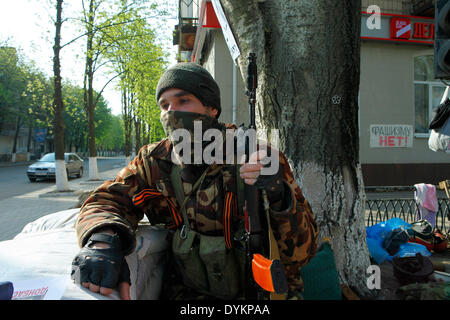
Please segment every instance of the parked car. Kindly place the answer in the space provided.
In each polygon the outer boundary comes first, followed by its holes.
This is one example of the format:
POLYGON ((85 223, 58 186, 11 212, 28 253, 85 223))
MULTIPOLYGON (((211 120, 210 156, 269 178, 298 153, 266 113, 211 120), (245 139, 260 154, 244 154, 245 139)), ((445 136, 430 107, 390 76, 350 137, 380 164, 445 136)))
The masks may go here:
MULTIPOLYGON (((49 179, 55 179, 55 153, 48 153, 36 162, 30 165, 27 170, 27 175, 30 181, 33 182, 38 178, 49 179)), ((74 153, 64 153, 65 160, 66 170, 68 178, 71 176, 75 175, 80 178, 83 174, 83 159, 74 153)))

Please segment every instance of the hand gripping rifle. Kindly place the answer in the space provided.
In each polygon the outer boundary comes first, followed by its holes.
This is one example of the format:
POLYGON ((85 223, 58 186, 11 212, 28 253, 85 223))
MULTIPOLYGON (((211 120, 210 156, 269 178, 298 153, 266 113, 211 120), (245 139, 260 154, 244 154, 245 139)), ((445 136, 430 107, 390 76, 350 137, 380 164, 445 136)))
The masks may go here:
MULTIPOLYGON (((267 213, 268 208, 261 208, 260 193, 258 189, 255 185, 244 184, 245 196, 245 214, 247 237, 247 262, 246 271, 250 274, 250 264, 253 277, 246 277, 249 282, 246 292, 246 297, 251 298, 264 299, 268 292, 279 294, 287 293, 287 284, 284 267, 278 258, 273 260, 271 247, 275 241, 271 235, 270 222, 268 218, 267 213), (255 295, 255 286, 256 288, 256 298, 255 295)), ((247 71, 247 91, 246 93, 249 98, 249 107, 250 123, 248 129, 253 132, 246 136, 245 147, 246 162, 249 162, 250 152, 250 143, 253 143, 254 151, 256 151, 256 135, 255 112, 257 81, 257 74, 256 55, 250 52, 248 59, 249 61, 247 71)))

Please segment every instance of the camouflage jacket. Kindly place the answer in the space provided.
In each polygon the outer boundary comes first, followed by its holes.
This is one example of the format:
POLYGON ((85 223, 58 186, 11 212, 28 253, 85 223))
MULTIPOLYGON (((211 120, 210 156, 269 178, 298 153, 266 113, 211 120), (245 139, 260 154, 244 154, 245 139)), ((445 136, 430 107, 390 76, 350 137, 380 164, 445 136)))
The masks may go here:
MULTIPOLYGON (((119 172, 115 180, 106 181, 91 194, 82 206, 76 224, 76 229, 79 245, 84 246, 93 232, 98 228, 111 227, 118 232, 125 245, 126 254, 130 254, 135 249, 136 242, 134 234, 140 220, 146 215, 151 224, 163 224, 170 228, 175 228, 182 225, 182 214, 178 211, 179 205, 170 178, 170 173, 172 165, 171 156, 172 145, 167 138, 160 142, 144 146, 139 152, 135 159, 119 172)), ((316 251, 318 229, 311 209, 295 179, 285 156, 280 152, 280 165, 282 166, 284 183, 288 190, 282 204, 274 207, 285 208, 282 212, 271 209, 271 224, 278 243, 281 260, 285 266, 290 290, 301 291, 304 286, 300 276, 300 268, 308 263, 316 251)), ((235 225, 243 220, 242 210, 238 209, 236 197, 231 197, 237 194, 236 173, 236 166, 221 165, 213 164, 199 189, 190 196, 185 206, 190 226, 194 230, 209 235, 224 235, 226 226, 229 226, 228 233, 232 232, 235 225)), ((183 186, 186 195, 190 192, 195 181, 191 178, 182 174, 183 186)))

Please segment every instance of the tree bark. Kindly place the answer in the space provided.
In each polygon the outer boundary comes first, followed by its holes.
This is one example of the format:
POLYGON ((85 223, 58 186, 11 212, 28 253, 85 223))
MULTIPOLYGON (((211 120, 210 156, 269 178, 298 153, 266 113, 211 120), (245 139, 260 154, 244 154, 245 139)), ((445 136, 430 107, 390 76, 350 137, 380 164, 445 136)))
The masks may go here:
POLYGON ((134 115, 133 117, 135 137, 135 147, 136 153, 138 152, 141 147, 141 120, 134 115))
POLYGON ((341 283, 348 285, 364 296, 372 295, 367 286, 367 268, 370 264, 366 240, 364 212, 365 195, 359 158, 358 101, 360 62, 360 35, 361 3, 356 0, 343 1, 327 0, 310 1, 272 0, 261 1, 221 0, 222 6, 241 53, 238 62, 245 84, 249 52, 256 53, 258 66, 257 115, 257 128, 279 129, 280 148, 289 160, 297 180, 305 195, 310 202, 320 229, 319 245, 324 237, 330 236, 341 283))
POLYGON ((131 150, 131 129, 132 131, 131 122, 131 116, 130 111, 131 107, 129 102, 128 91, 125 87, 122 93, 122 116, 124 123, 125 145, 125 154, 127 162, 127 164, 130 160, 131 150))
POLYGON ((62 95, 62 90, 61 67, 60 61, 61 39, 62 15, 62 8, 63 0, 57 0, 56 3, 55 39, 53 48, 54 54, 53 62, 54 80, 54 112, 55 116, 54 125, 54 136, 55 158, 55 165, 56 187, 57 191, 64 191, 69 190, 69 188, 65 166, 64 155, 65 150, 64 139, 64 124, 63 115, 64 107, 62 95))
POLYGON ((31 151, 31 146, 32 138, 33 124, 33 120, 29 119, 31 120, 28 121, 29 123, 28 127, 29 126, 27 142, 27 153, 30 153, 31 151))
POLYGON ((18 137, 20 132, 21 124, 22 120, 20 115, 17 116, 15 132, 13 143, 13 147, 12 152, 14 155, 17 151, 17 145, 18 137))
POLYGON ((94 99, 93 79, 94 75, 94 60, 93 56, 94 24, 95 17, 94 0, 89 0, 89 10, 86 21, 86 32, 87 36, 86 51, 86 59, 84 92, 85 108, 87 113, 88 125, 88 139, 89 161, 89 180, 99 180, 97 164, 97 156, 95 138, 95 111, 96 103, 94 99))

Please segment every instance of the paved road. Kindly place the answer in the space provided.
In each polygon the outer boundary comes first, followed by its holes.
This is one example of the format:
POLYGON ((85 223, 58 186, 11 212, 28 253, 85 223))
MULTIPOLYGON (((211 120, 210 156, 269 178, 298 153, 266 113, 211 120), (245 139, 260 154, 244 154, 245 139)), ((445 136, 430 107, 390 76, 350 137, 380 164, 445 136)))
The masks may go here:
MULTIPOLYGON (((17 234, 21 231, 26 224, 44 215, 67 209, 72 208, 78 203, 78 197, 73 195, 52 197, 41 197, 39 196, 55 190, 55 181, 38 181, 31 184, 26 175, 26 165, 19 166, 0 167, 0 241, 12 239, 17 234)), ((98 166, 100 179, 104 180, 113 178, 118 171, 125 165, 125 158, 98 158, 98 166)), ((73 178, 69 180, 69 185, 72 190, 91 190, 102 182, 92 183, 87 184, 88 174, 88 161, 85 161, 86 167, 83 177, 77 179, 73 178)))

